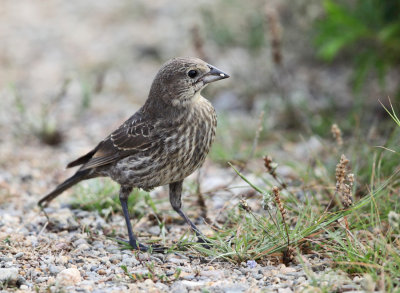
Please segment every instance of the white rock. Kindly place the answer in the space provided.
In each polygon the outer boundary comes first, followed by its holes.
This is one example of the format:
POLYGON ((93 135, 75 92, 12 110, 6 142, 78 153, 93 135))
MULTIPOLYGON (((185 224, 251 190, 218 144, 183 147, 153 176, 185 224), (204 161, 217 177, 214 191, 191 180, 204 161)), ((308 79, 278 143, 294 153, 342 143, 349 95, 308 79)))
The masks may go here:
POLYGON ((23 291, 26 290, 27 290, 30 288, 26 285, 21 285, 19 289, 23 291))
POLYGON ((81 275, 78 269, 74 268, 63 269, 60 273, 58 273, 56 280, 60 285, 69 286, 75 285, 81 281, 81 275))
POLYGON ((0 268, 0 284, 3 283, 7 282, 13 284, 17 281, 18 277, 18 269, 16 268, 0 268))

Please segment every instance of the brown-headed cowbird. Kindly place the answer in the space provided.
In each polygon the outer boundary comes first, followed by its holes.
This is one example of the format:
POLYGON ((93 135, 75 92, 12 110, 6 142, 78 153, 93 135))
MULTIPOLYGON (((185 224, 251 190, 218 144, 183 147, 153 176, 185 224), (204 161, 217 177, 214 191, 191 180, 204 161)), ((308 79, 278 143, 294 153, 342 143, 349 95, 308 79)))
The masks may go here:
POLYGON ((191 227, 197 235, 200 242, 206 242, 198 228, 188 218, 182 211, 181 197, 183 180, 202 165, 213 141, 215 134, 217 122, 215 110, 209 101, 201 95, 201 90, 209 83, 230 77, 227 74, 197 58, 187 57, 171 59, 162 66, 153 81, 148 98, 143 106, 131 117, 102 141, 92 150, 85 155, 68 164, 67 167, 81 166, 75 174, 62 183, 53 191, 39 201, 41 207, 49 202, 67 189, 83 180, 104 176, 109 177, 121 185, 119 196, 129 235, 129 243, 134 249, 147 250, 146 246, 139 244, 137 237, 133 234, 128 211, 127 200, 133 188, 141 188, 145 190, 149 190, 155 187, 169 184, 169 196, 172 207, 191 227))

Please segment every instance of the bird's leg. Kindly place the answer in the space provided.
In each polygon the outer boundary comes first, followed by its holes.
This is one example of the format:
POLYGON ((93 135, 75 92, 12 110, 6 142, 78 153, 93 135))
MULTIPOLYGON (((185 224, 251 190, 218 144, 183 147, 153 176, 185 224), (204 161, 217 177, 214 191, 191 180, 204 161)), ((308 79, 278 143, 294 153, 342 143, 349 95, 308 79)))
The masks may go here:
POLYGON ((173 183, 169 184, 169 196, 171 205, 176 212, 190 225, 191 229, 195 232, 197 237, 198 237, 198 242, 203 243, 208 243, 208 242, 205 238, 205 237, 196 226, 185 214, 181 209, 182 205, 181 199, 182 189, 182 185, 183 181, 173 183))
MULTIPOLYGON (((128 208, 128 198, 133 188, 131 187, 125 186, 121 186, 120 192, 119 196, 123 212, 127 227, 129 239, 129 242, 125 241, 123 242, 126 242, 136 250, 147 251, 150 249, 150 248, 144 245, 139 243, 137 238, 134 234, 132 230, 128 208)), ((156 245, 150 247, 152 251, 157 252, 163 252, 167 249, 164 247, 156 245)))
POLYGON ((142 250, 147 251, 147 247, 139 243, 137 238, 133 233, 128 208, 128 198, 133 188, 125 186, 121 186, 120 191, 119 198, 121 203, 123 214, 125 219, 128 232, 129 240, 129 244, 136 250, 142 250))

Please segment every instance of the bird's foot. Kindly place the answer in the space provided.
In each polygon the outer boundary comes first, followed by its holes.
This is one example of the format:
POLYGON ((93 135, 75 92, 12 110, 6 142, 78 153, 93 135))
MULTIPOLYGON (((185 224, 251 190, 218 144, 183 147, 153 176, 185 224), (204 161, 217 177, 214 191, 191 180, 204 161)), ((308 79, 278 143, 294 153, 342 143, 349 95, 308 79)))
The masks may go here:
POLYGON ((133 250, 136 250, 144 252, 152 252, 163 253, 168 250, 168 248, 160 245, 153 245, 147 246, 137 242, 132 241, 132 243, 123 239, 119 238, 116 238, 118 242, 121 242, 125 244, 130 246, 133 250))

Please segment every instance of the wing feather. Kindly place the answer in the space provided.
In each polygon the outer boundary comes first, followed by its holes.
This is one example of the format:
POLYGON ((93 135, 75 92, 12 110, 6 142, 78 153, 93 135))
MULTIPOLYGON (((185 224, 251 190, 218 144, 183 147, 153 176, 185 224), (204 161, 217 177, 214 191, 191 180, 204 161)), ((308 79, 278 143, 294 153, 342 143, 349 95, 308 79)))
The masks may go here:
POLYGON ((155 134, 154 130, 157 121, 137 117, 140 113, 138 112, 124 123, 99 144, 95 149, 88 153, 91 157, 85 157, 85 161, 81 160, 83 164, 80 170, 95 168, 107 165, 115 162, 123 158, 148 149, 160 140, 160 136, 155 134))

